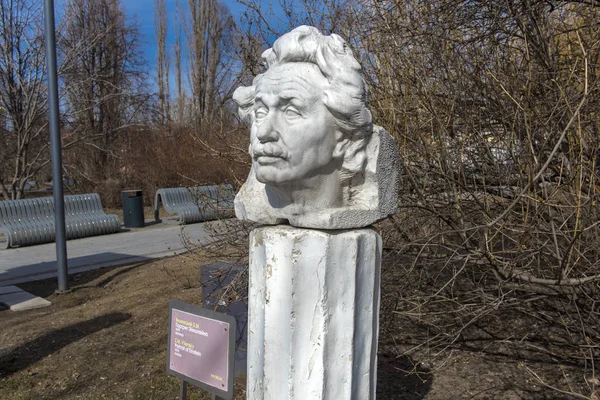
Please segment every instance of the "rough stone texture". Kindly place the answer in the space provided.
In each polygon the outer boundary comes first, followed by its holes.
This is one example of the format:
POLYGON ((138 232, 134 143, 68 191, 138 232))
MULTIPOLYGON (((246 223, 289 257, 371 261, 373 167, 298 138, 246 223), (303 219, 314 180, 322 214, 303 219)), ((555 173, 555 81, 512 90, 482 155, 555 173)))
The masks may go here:
POLYGON ((27 292, 15 286, 5 286, 0 288, 0 303, 4 304, 9 307, 11 311, 23 311, 47 306, 51 305, 51 302, 27 292))
POLYGON ((337 35, 324 36, 316 28, 302 26, 282 36, 262 56, 269 69, 255 78, 252 86, 238 88, 234 94, 240 115, 250 125, 250 143, 249 152, 252 158, 252 168, 247 180, 234 200, 237 218, 269 225, 287 223, 299 227, 325 229, 344 229, 365 227, 396 212, 397 204, 399 155, 393 139, 383 128, 374 125, 366 101, 366 88, 360 65, 343 39, 337 35))
POLYGON ((280 226, 257 228, 250 235, 250 266, 247 399, 252 400, 371 400, 375 398, 380 278, 381 238, 374 230, 324 231, 280 226))

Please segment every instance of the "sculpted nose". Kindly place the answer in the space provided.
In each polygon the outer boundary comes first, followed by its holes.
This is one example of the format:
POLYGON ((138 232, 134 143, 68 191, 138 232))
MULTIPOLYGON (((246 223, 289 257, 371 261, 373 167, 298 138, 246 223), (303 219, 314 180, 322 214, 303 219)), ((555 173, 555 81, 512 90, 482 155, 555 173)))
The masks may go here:
POLYGON ((266 115, 259 125, 258 124, 256 136, 258 140, 262 143, 277 141, 279 137, 279 134, 272 120, 272 116, 266 115))

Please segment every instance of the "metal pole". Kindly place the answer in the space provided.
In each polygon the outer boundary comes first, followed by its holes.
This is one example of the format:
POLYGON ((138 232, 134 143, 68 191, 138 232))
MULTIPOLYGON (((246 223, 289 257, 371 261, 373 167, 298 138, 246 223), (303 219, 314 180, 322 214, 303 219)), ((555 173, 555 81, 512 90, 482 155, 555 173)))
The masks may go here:
POLYGON ((180 382, 180 393, 179 400, 186 400, 187 396, 187 383, 185 380, 181 379, 180 382))
POLYGON ((55 229, 56 233, 55 238, 57 261, 58 288, 57 292, 59 293, 68 291, 66 238, 62 169, 61 139, 59 121, 59 110, 57 68, 55 36, 55 27, 54 0, 45 0, 45 26, 48 87, 49 119, 52 166, 52 173, 53 191, 55 211, 55 229))

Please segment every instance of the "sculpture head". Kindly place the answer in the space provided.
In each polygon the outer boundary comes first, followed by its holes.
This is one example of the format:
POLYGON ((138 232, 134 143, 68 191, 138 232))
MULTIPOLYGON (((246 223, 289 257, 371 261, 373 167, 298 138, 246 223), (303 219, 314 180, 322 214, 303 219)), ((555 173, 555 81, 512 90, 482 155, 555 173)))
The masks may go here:
POLYGON ((339 35, 324 36, 316 28, 301 26, 277 39, 272 48, 265 51, 262 56, 268 70, 254 79, 252 86, 238 88, 234 94, 234 101, 238 104, 240 116, 251 126, 250 153, 252 157, 253 169, 258 181, 271 186, 302 185, 307 182, 323 181, 330 185, 333 179, 342 186, 365 167, 365 149, 373 130, 371 114, 366 105, 366 90, 360 66, 347 45, 339 35))
POLYGON ((241 117, 251 128, 249 153, 252 157, 252 171, 235 198, 235 210, 237 218, 267 224, 287 223, 300 227, 324 229, 343 229, 365 227, 394 213, 397 209, 398 153, 393 139, 382 127, 374 126, 366 102, 366 88, 360 65, 343 39, 337 35, 324 36, 314 27, 301 26, 282 36, 261 56, 267 68, 265 73, 256 76, 251 86, 238 88, 233 95, 241 117))

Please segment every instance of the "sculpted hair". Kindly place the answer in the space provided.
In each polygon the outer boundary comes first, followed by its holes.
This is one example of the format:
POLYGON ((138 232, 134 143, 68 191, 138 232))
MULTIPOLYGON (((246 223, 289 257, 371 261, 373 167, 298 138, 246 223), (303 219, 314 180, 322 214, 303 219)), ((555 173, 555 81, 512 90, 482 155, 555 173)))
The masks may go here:
MULTIPOLYGON (((365 161, 365 148, 372 134, 373 128, 371 112, 367 108, 366 89, 360 66, 347 44, 341 37, 335 34, 328 36, 322 35, 315 27, 301 26, 275 40, 273 47, 262 53, 262 58, 267 67, 288 63, 305 62, 317 65, 324 77, 328 80, 329 84, 324 90, 324 103, 336 120, 337 126, 350 141, 345 153, 343 174, 353 175, 363 168, 365 161)), ((253 119, 253 110, 256 85, 262 77, 262 74, 255 76, 252 86, 238 88, 234 93, 233 98, 237 105, 240 117, 251 126, 253 119)))

